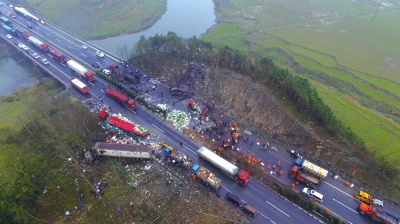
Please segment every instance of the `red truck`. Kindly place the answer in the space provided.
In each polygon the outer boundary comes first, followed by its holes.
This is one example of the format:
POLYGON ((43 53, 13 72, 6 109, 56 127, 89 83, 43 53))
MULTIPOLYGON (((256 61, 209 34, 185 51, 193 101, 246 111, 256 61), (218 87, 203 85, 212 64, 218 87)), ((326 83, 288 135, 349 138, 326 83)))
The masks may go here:
POLYGON ((74 78, 70 80, 71 83, 73 87, 74 87, 79 91, 84 94, 88 93, 89 91, 89 90, 88 86, 83 83, 76 78, 74 78))
POLYGON ((298 180, 303 182, 308 186, 315 187, 327 177, 328 171, 314 164, 309 161, 304 159, 300 156, 295 161, 289 173, 290 176, 297 179, 298 180))
POLYGON ((44 43, 38 39, 32 36, 28 36, 27 38, 28 42, 29 42, 34 45, 38 48, 44 51, 44 52, 48 52, 49 50, 48 45, 44 43))
POLYGON ((127 108, 132 111, 136 109, 136 102, 132 99, 128 97, 123 93, 117 90, 110 87, 106 87, 108 88, 103 88, 103 90, 105 93, 105 94, 109 96, 115 100, 121 103, 127 108))
POLYGON ((109 115, 105 110, 106 109, 102 109, 98 114, 99 117, 103 119, 107 119, 107 121, 109 124, 114 126, 122 130, 127 132, 132 133, 141 137, 144 137, 148 135, 148 133, 146 132, 140 131, 139 128, 136 127, 136 125, 128 121, 126 121, 118 117, 113 115, 109 115))
POLYGON ((358 208, 361 214, 365 215, 366 214, 370 216, 371 218, 376 220, 382 223, 387 224, 399 224, 400 222, 400 218, 393 215, 383 210, 383 208, 376 207, 373 205, 369 205, 363 202, 361 202, 358 208))
POLYGON ((51 56, 58 61, 62 63, 66 63, 67 62, 67 58, 64 55, 57 51, 53 49, 51 49, 49 50, 50 56, 51 56))

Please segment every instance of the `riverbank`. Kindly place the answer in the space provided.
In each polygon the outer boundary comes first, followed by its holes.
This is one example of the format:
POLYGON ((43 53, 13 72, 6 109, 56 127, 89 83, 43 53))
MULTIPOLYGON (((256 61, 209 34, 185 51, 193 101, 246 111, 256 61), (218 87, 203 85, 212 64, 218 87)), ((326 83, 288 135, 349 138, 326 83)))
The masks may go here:
POLYGON ((38 5, 36 0, 25 0, 24 7, 35 11, 45 19, 85 39, 96 40, 120 35, 126 33, 135 33, 150 27, 161 18, 167 9, 167 0, 139 1, 126 0, 106 1, 81 1, 81 2, 57 0, 43 0, 38 5))

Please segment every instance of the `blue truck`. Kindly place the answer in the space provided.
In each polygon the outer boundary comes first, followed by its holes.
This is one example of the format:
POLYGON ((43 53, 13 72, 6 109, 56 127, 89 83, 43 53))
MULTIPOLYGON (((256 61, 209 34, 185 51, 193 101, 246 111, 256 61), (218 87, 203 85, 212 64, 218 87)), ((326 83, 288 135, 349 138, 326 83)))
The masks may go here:
POLYGON ((5 23, 1 23, 1 25, 2 29, 6 31, 8 33, 15 37, 19 37, 19 35, 17 31, 13 28, 9 26, 8 27, 5 23))
POLYGON ((193 166, 191 170, 192 174, 194 175, 200 180, 208 186, 212 188, 212 189, 216 191, 220 188, 221 184, 221 180, 218 178, 212 173, 209 170, 202 166, 200 166, 196 164, 196 165, 193 166))

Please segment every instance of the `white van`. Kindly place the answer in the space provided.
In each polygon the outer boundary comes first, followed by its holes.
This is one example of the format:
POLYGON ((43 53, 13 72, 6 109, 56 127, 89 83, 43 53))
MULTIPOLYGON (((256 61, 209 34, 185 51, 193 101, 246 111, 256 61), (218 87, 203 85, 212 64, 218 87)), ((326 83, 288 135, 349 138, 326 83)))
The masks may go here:
POLYGON ((323 199, 323 195, 320 193, 310 188, 305 187, 302 191, 302 193, 306 195, 314 200, 319 202, 322 203, 323 199))

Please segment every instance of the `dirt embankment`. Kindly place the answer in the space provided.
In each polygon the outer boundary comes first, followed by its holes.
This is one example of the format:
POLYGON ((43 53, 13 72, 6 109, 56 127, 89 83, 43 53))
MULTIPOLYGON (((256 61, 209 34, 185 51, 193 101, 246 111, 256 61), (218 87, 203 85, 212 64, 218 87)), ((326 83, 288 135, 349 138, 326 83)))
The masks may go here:
POLYGON ((150 73, 153 77, 158 79, 164 84, 170 87, 182 87, 189 90, 188 96, 199 103, 205 103, 211 108, 215 117, 221 113, 225 114, 229 120, 236 120, 242 128, 250 130, 257 135, 285 149, 296 148, 302 153, 307 154, 309 159, 321 164, 332 172, 341 174, 345 179, 354 178, 366 187, 377 190, 383 181, 367 170, 355 165, 355 161, 352 155, 361 155, 362 151, 355 149, 348 150, 353 146, 338 140, 324 139, 313 131, 308 125, 298 120, 277 102, 267 88, 230 71, 196 64, 182 63, 165 59, 155 58, 147 58, 133 61, 133 64, 139 68, 150 73))

